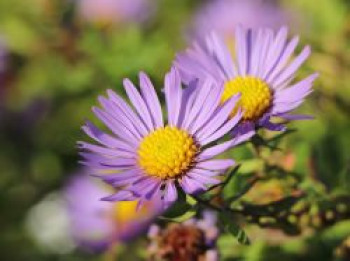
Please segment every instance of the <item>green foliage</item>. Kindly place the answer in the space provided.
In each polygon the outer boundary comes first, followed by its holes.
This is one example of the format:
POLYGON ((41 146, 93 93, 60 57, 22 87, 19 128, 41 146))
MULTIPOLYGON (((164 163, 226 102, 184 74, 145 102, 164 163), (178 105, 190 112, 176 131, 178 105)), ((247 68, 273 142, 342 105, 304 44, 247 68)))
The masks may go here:
MULTIPOLYGON (((0 220, 2 231, 0 260, 101 260, 107 258, 99 254, 88 254, 75 250, 65 255, 50 252, 37 245, 26 228, 25 221, 29 211, 48 194, 61 189, 71 175, 78 169, 77 160, 76 141, 82 139, 81 125, 87 119, 92 119, 91 107, 96 104, 97 96, 103 94, 106 88, 112 88, 123 95, 122 79, 128 77, 136 83, 139 71, 148 72, 159 93, 163 87, 163 76, 169 69, 176 53, 187 45, 188 26, 201 2, 192 0, 177 1, 171 0, 156 0, 156 9, 148 21, 141 24, 129 24, 104 26, 87 22, 78 17, 73 1, 49 0, 0 0, 0 35, 5 39, 8 53, 6 77, 0 79, 0 174, 0 220)), ((349 137, 350 79, 349 0, 295 0, 283 2, 283 6, 290 7, 294 13, 301 41, 311 42, 313 54, 298 76, 306 75, 311 71, 318 71, 322 74, 316 83, 314 92, 298 112, 315 115, 315 120, 288 124, 289 130, 282 133, 259 131, 250 143, 227 152, 225 156, 233 157, 238 162, 237 166, 224 175, 220 184, 213 187, 206 193, 190 197, 179 191, 179 200, 157 221, 161 223, 182 222, 199 216, 202 211, 209 208, 218 212, 221 233, 218 244, 222 260, 340 260, 335 250, 349 234, 350 141, 349 137)), ((142 238, 129 245, 117 247, 122 260, 138 260, 145 257, 146 241, 142 238)))

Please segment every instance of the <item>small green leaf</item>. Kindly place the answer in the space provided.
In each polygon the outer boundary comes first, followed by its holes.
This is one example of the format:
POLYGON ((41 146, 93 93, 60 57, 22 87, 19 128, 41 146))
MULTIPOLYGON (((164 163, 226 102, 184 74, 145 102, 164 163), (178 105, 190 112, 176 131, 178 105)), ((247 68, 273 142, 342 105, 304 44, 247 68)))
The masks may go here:
POLYGON ((236 224, 234 219, 230 213, 226 212, 224 212, 220 216, 224 224, 224 226, 225 230, 231 234, 236 238, 238 242, 244 245, 249 245, 250 243, 250 241, 247 235, 243 229, 242 229, 236 224))
POLYGON ((237 240, 240 243, 244 245, 250 245, 250 241, 247 235, 244 230, 240 228, 240 227, 233 223, 230 223, 226 228, 228 232, 232 234, 237 240))
POLYGON ((195 209, 191 209, 189 210, 185 213, 182 215, 175 218, 172 218, 171 221, 181 223, 195 216, 196 215, 196 211, 195 209))

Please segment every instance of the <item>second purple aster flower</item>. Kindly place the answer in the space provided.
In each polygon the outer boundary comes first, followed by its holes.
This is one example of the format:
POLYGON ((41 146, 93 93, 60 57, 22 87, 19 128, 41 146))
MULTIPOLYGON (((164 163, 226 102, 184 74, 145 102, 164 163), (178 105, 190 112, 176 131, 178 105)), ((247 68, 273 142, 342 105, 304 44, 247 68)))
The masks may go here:
POLYGON ((184 81, 189 82, 195 79, 205 79, 210 76, 218 85, 222 85, 224 89, 221 99, 221 104, 240 92, 241 97, 232 111, 231 117, 237 114, 238 108, 242 109, 243 113, 239 128, 236 132, 244 133, 257 128, 262 127, 272 130, 284 130, 285 126, 281 124, 275 124, 270 121, 271 117, 279 117, 286 120, 304 119, 308 117, 301 115, 290 115, 289 113, 300 105, 311 91, 313 82, 317 77, 316 73, 296 83, 292 83, 299 68, 310 55, 310 47, 306 46, 293 60, 292 57, 299 40, 298 36, 287 41, 287 28, 282 28, 275 34, 271 29, 247 30, 239 26, 236 30, 232 46, 213 33, 205 39, 204 44, 194 43, 192 47, 185 52, 178 55, 175 63, 178 68, 184 81))
POLYGON ((99 177, 117 189, 116 193, 103 199, 111 201, 123 201, 138 200, 141 205, 145 201, 161 198, 166 206, 177 200, 177 187, 182 188, 186 193, 191 194, 205 191, 209 186, 221 183, 217 176, 224 174, 226 170, 235 164, 232 159, 213 159, 219 154, 252 136, 252 132, 216 145, 211 144, 216 141, 232 130, 241 119, 242 114, 239 110, 233 117, 231 115, 240 96, 235 94, 222 104, 223 88, 216 86, 212 80, 206 80, 201 83, 193 82, 186 88, 182 88, 179 74, 175 68, 165 76, 164 90, 167 112, 167 124, 163 116, 161 105, 151 81, 144 73, 140 73, 140 91, 128 80, 123 81, 125 89, 132 106, 128 105, 122 98, 111 90, 107 91, 108 97, 98 97, 102 108, 93 107, 93 112, 110 130, 109 134, 102 131, 89 122, 82 128, 86 134, 96 141, 99 145, 79 141, 83 163, 99 173, 99 177))

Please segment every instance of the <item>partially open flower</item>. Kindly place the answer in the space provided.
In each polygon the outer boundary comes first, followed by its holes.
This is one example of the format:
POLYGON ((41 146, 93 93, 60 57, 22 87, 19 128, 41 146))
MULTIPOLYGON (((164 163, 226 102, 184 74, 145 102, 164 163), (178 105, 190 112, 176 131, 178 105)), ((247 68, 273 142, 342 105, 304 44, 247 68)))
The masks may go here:
POLYGON ((218 229, 216 226, 216 215, 212 212, 206 211, 203 215, 203 219, 192 219, 181 224, 177 223, 169 224, 167 227, 163 229, 155 225, 152 226, 149 231, 149 237, 151 241, 148 249, 150 260, 178 261, 182 260, 205 261, 215 261, 219 260, 216 247, 216 243, 219 233, 218 229))
POLYGON ((105 184, 97 182, 98 180, 83 174, 72 177, 65 190, 65 199, 67 203, 68 215, 70 222, 70 230, 75 241, 79 245, 90 250, 102 250, 115 243, 119 243, 128 241, 143 233, 154 219, 161 211, 161 205, 159 201, 149 202, 136 212, 137 201, 111 203, 102 201, 99 199, 109 191, 105 184))

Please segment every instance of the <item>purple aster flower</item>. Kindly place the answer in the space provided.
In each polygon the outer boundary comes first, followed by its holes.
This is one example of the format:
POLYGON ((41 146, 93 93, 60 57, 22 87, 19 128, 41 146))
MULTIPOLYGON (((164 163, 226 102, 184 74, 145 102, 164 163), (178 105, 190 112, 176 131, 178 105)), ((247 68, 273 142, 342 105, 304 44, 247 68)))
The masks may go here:
POLYGON ((270 1, 254 0, 211 0, 201 8, 195 18, 193 31, 196 36, 205 36, 208 32, 215 31, 227 37, 227 36, 231 37, 234 33, 236 26, 242 25, 248 28, 254 28, 267 27, 276 29, 288 23, 290 15, 275 3, 270 1))
POLYGON ((156 225, 152 225, 149 231, 150 244, 148 250, 151 260, 192 260, 215 261, 220 260, 216 246, 216 242, 219 235, 219 231, 216 225, 217 220, 215 212, 205 211, 203 214, 203 219, 191 219, 181 224, 177 223, 168 225, 167 227, 163 229, 156 225))
POLYGON ((76 0, 77 2, 78 13, 79 13, 81 17, 88 21, 92 22, 103 23, 117 23, 142 22, 148 18, 154 7, 152 1, 148 0, 85 0, 76 0))
POLYGON ((318 77, 315 73, 296 83, 292 83, 295 77, 296 72, 310 54, 310 47, 306 46, 294 59, 292 56, 298 43, 299 38, 295 37, 287 41, 287 28, 283 27, 275 34, 271 29, 246 30, 239 26, 235 33, 235 48, 228 45, 214 33, 205 38, 205 44, 194 43, 192 47, 182 54, 178 55, 175 63, 181 74, 183 81, 188 82, 198 79, 205 79, 209 76, 225 88, 220 100, 223 104, 234 95, 240 93, 241 97, 232 112, 232 116, 236 115, 239 107, 243 110, 243 114, 240 126, 236 131, 242 133, 261 127, 273 130, 285 130, 285 125, 272 123, 270 119, 274 116, 287 120, 305 119, 310 117, 303 115, 290 115, 289 113, 303 103, 305 97, 311 93, 313 81, 318 77))
POLYGON ((67 185, 65 192, 65 197, 67 204, 68 214, 70 222, 71 233, 77 244, 87 249, 98 251, 103 250, 109 246, 117 242, 125 242, 131 240, 145 231, 154 219, 162 210, 162 206, 160 201, 150 201, 137 211, 136 210, 137 202, 134 201, 113 203, 101 201, 100 198, 110 190, 103 183, 99 183, 94 179, 83 173, 73 177, 67 185))
POLYGON ((110 90, 107 91, 108 97, 98 97, 102 108, 93 107, 93 112, 110 130, 113 134, 108 134, 101 131, 89 122, 83 127, 84 132, 101 145, 96 145, 83 142, 79 142, 84 164, 94 169, 107 173, 98 176, 117 189, 116 193, 103 199, 113 201, 139 200, 140 205, 145 201, 160 197, 164 200, 165 206, 177 200, 177 186, 182 188, 185 192, 191 194, 206 190, 207 186, 217 184, 221 181, 216 178, 235 163, 232 159, 212 159, 217 155, 243 141, 251 137, 252 133, 230 140, 218 145, 210 145, 225 135, 240 121, 242 113, 238 112, 234 117, 229 117, 240 95, 235 95, 219 107, 223 89, 214 85, 212 80, 203 81, 200 87, 198 82, 191 83, 185 90, 181 86, 180 76, 174 67, 166 76, 164 89, 167 111, 167 124, 163 118, 161 106, 154 88, 146 74, 140 73, 140 92, 128 79, 124 80, 124 85, 127 95, 131 102, 132 106, 128 105, 122 98, 110 90))

